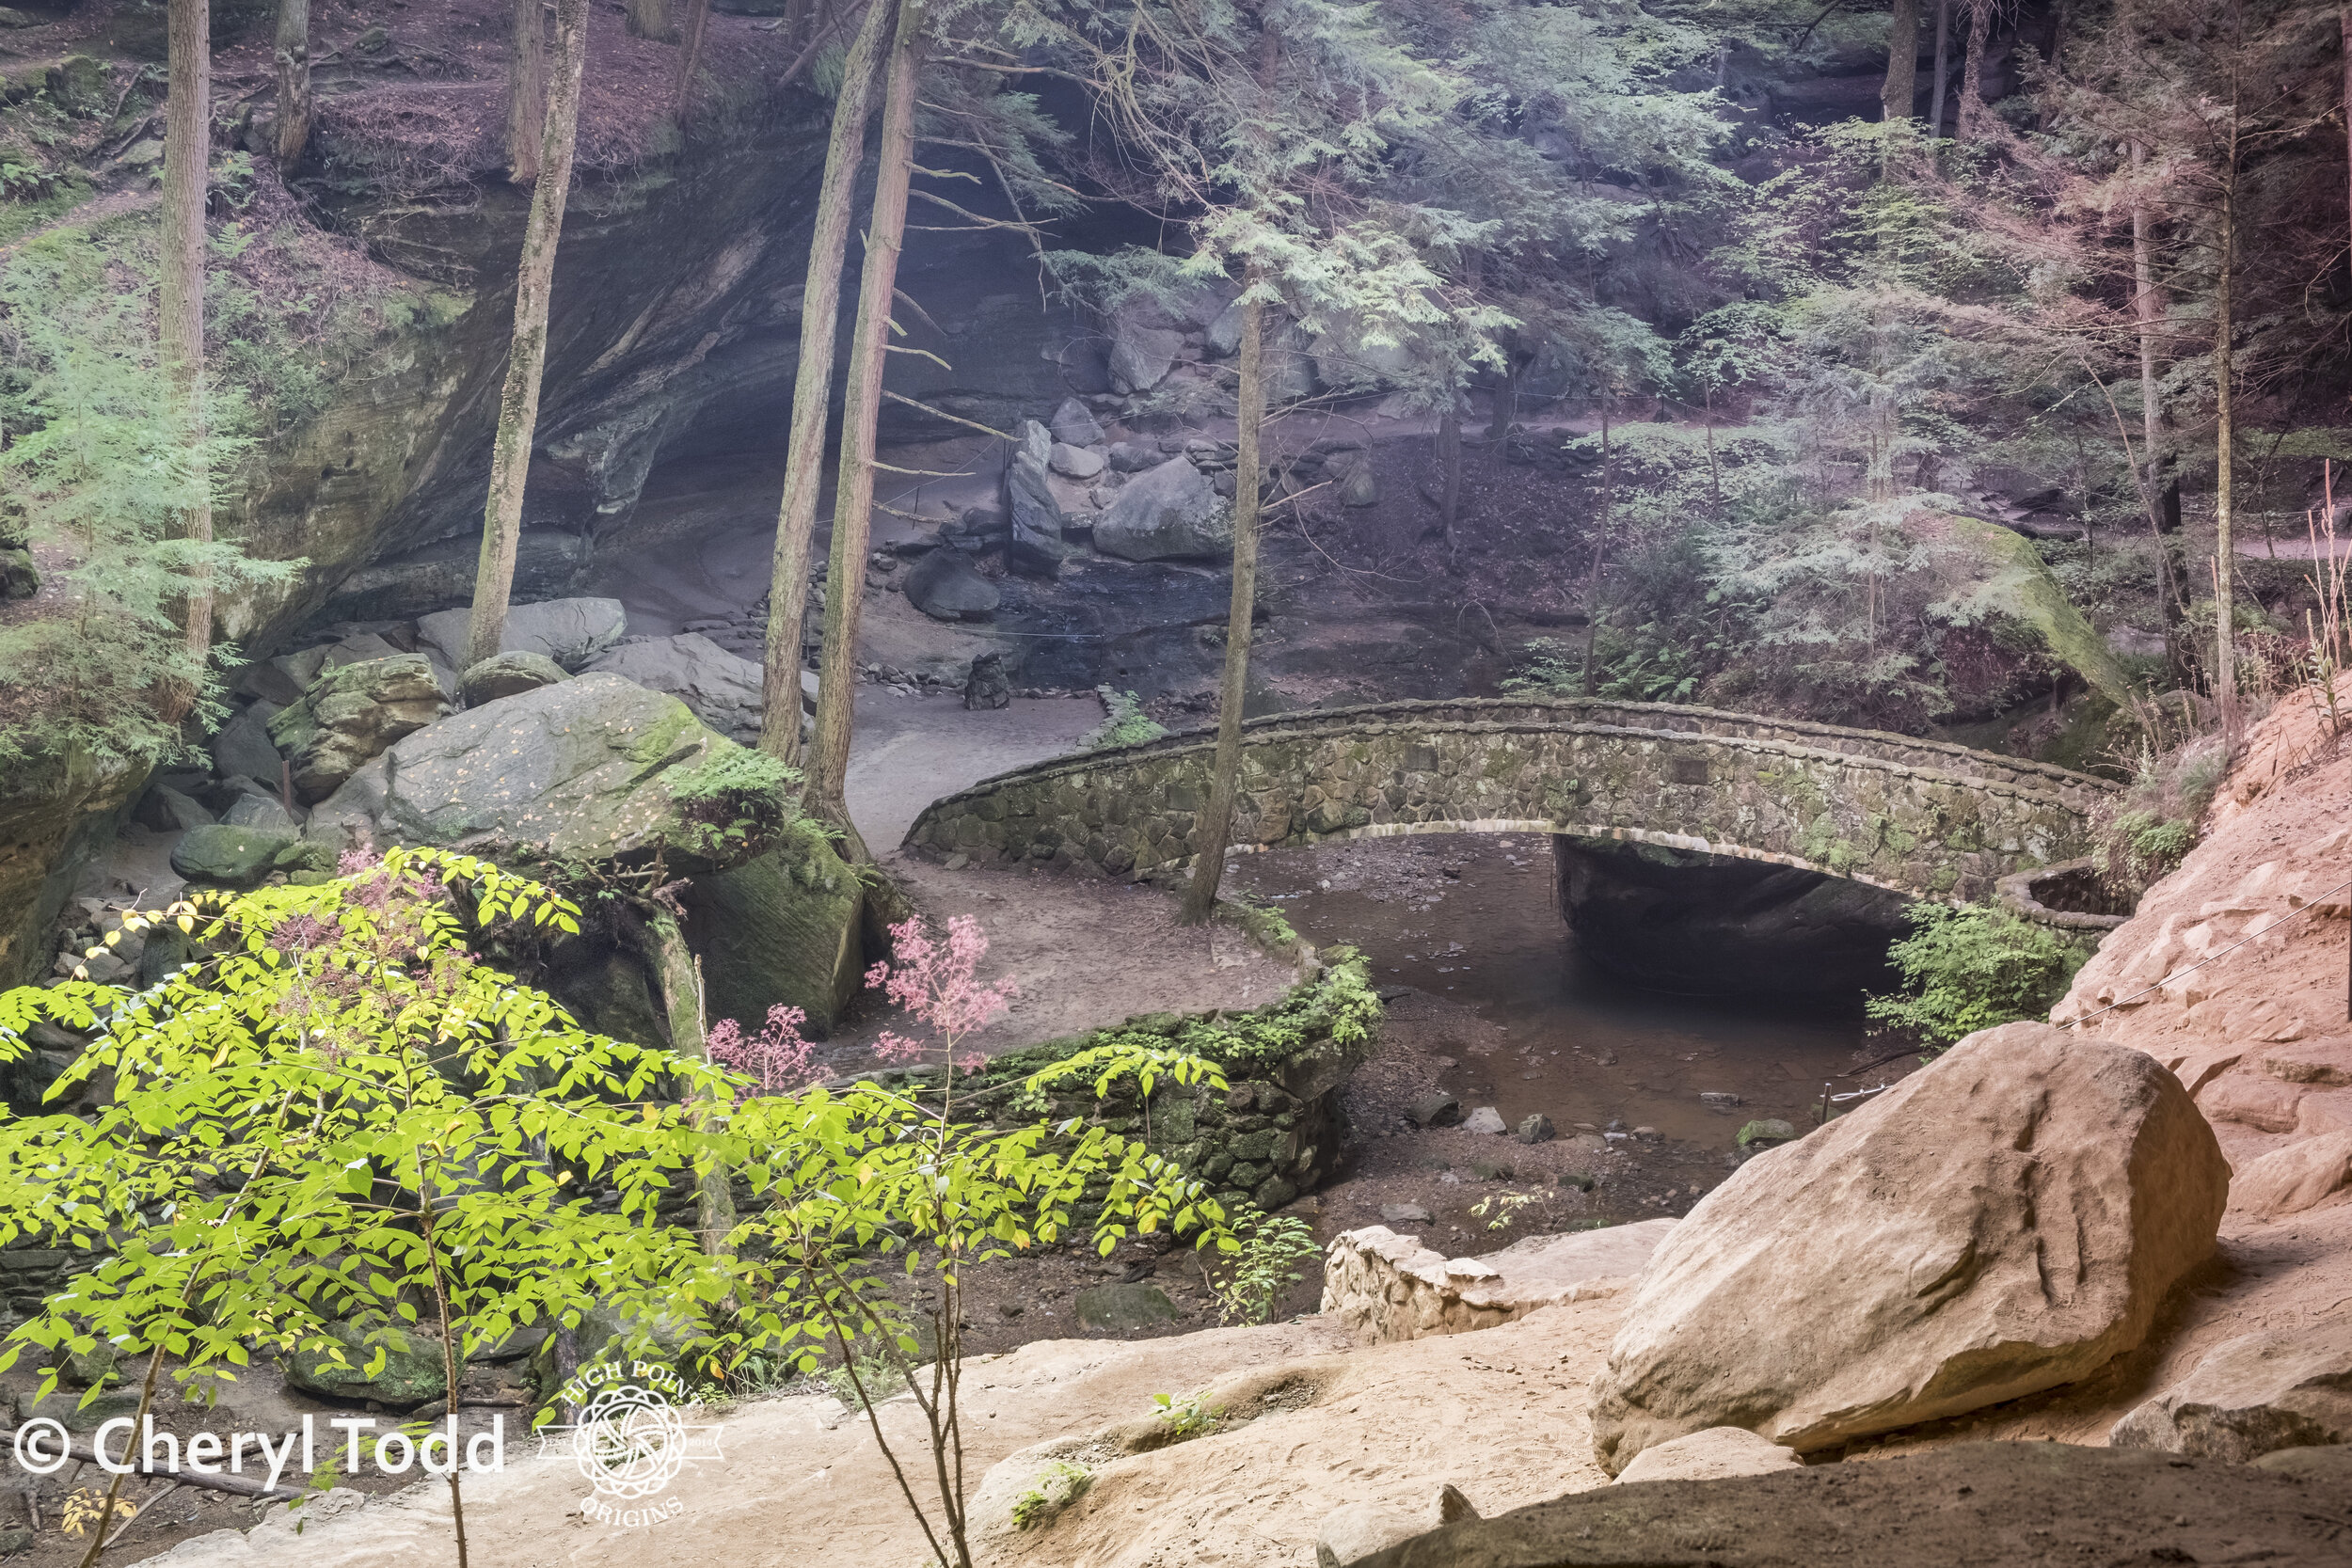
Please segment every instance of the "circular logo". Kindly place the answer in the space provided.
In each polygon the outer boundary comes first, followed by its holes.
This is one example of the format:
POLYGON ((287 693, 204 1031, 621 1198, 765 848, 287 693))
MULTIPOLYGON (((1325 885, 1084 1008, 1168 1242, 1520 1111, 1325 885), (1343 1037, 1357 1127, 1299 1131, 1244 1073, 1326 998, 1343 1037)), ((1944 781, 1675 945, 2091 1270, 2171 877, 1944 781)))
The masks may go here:
POLYGON ((642 1498, 661 1491, 678 1475, 686 1460, 687 1433, 678 1414, 660 1391, 624 1384, 599 1392, 580 1412, 573 1434, 573 1449, 578 1467, 597 1493, 620 1499, 642 1498))

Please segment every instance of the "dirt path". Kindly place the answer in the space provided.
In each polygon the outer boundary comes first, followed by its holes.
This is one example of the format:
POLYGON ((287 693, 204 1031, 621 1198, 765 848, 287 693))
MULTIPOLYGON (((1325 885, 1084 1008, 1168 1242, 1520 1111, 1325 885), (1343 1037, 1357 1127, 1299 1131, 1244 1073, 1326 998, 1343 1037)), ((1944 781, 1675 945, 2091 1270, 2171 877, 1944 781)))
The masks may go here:
POLYGON ((1104 713, 1099 699, 1015 699, 1008 709, 968 710, 953 696, 904 696, 886 687, 860 685, 855 703, 856 732, 847 781, 848 801, 860 832, 877 857, 896 848, 918 815, 933 800, 1015 767, 1070 752, 1080 736, 1102 723, 1104 713))

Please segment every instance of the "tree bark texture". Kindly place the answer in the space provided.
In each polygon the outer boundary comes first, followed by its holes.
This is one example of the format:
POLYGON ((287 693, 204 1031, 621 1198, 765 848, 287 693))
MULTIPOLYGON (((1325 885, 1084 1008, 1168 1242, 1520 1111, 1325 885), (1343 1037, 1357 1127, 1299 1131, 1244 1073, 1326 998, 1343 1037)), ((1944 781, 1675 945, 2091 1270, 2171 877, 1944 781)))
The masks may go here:
POLYGON ((1951 0, 1936 0, 1936 25, 1929 120, 1931 135, 1941 137, 1947 87, 1951 0))
POLYGON ((625 0, 625 20, 627 31, 633 36, 663 42, 675 41, 676 35, 670 19, 669 0, 625 0))
POLYGON ((1232 577, 1219 705, 1219 716, 1208 801, 1193 832, 1193 863, 1179 923, 1192 925, 1207 922, 1216 907, 1238 788, 1248 657, 1254 611, 1262 472, 1261 437, 1264 411, 1263 304, 1253 297, 1244 307, 1239 364, 1232 577))
MULTIPOLYGON (((191 459, 190 488, 182 531, 189 541, 212 541, 211 474, 203 457, 207 431, 204 409, 204 274, 210 132, 209 0, 169 0, 167 18, 167 89, 159 308, 160 358, 172 396, 175 420, 191 459)), ((187 648, 200 658, 210 651, 215 606, 208 578, 199 573, 188 595, 183 625, 187 648)))
POLYGON ((675 111, 682 117, 689 105, 709 14, 710 0, 687 0, 687 13, 681 27, 681 47, 675 87, 675 111))
POLYGON ((1612 520, 1613 495, 1613 454, 1609 405, 1604 402, 1601 429, 1602 457, 1602 494, 1592 564, 1585 591, 1587 625, 1582 661, 1583 695, 1590 696, 1597 694, 1597 673, 1596 666, 1597 634, 1600 620, 1598 591, 1605 564, 1605 554, 1612 520))
MULTIPOLYGON (((669 1030, 671 1049, 679 1055, 708 1063, 709 1059, 701 975, 692 953, 674 914, 658 909, 646 920, 647 944, 669 1030)), ((716 1163, 697 1177, 697 1226, 705 1254, 717 1258, 728 1252, 727 1239, 737 1221, 729 1171, 716 1163)))
POLYGON ((1956 127, 1958 135, 1973 137, 1979 135, 1985 116, 1982 93, 1982 71, 1994 6, 1998 0, 1965 0, 1969 23, 1963 60, 1963 77, 1956 127))
POLYGON ((541 142, 540 164, 518 264, 513 333, 503 388, 468 640, 467 668, 496 656, 500 650, 517 553, 527 472, 535 433, 555 261, 568 194, 586 50, 587 0, 557 0, 555 43, 548 105, 541 142))
POLYGON ((1896 0, 1890 24, 1888 62, 1882 90, 1883 119, 1888 123, 1912 118, 1915 101, 1919 24, 1918 0, 1896 0))
POLYGON ((1457 530, 1464 462, 1461 424, 1463 396, 1457 388, 1449 394, 1449 403, 1440 419, 1437 441, 1441 468, 1441 492, 1439 508, 1444 542, 1450 555, 1458 550, 1457 530))
POLYGON ((2233 630, 2233 351, 2236 186, 2239 161, 2237 106, 2233 101, 2221 184, 2217 239, 2218 261, 2214 310, 2213 356, 2217 418, 2215 584, 2217 632, 2214 692, 2222 707, 2225 729, 2234 743, 2236 690, 2233 630))
POLYGON ((274 59, 277 82, 276 100, 275 150, 281 168, 291 168, 298 162, 307 145, 313 107, 309 48, 309 0, 278 0, 274 40, 274 59))
POLYGON ((898 265, 902 245, 913 159, 913 119, 922 56, 923 0, 901 0, 888 60, 874 200, 866 248, 858 313, 845 386, 844 420, 831 544, 824 639, 814 749, 804 796, 807 810, 842 829, 855 860, 870 860, 846 807, 846 776, 854 722, 857 637, 862 609, 875 477, 874 453, 898 265))
POLYGON ((763 674, 764 714, 758 747, 788 766, 798 766, 802 749, 803 627, 817 514, 823 475, 826 431, 841 290, 853 203, 879 60, 896 14, 892 0, 874 0, 854 40, 845 66, 816 214, 803 302, 800 347, 787 442, 787 470, 773 552, 763 674))
MULTIPOLYGON (((2177 478, 2168 481, 2168 459, 2158 363, 2158 340, 2168 310, 2168 302, 2154 277, 2151 215, 2144 199, 2135 198, 2132 214, 2134 277, 2134 313, 2137 325, 2142 414, 2143 494, 2157 548, 2158 595, 2169 661, 2177 674, 2186 672, 2180 632, 2185 614, 2185 570, 2180 542, 2177 478)), ((2145 149, 2134 142, 2130 155, 2136 172, 2144 165, 2145 149)))
POLYGON ((538 177, 548 103, 548 57, 545 19, 546 0, 512 0, 509 72, 507 80, 505 145, 510 182, 519 184, 529 184, 538 177))

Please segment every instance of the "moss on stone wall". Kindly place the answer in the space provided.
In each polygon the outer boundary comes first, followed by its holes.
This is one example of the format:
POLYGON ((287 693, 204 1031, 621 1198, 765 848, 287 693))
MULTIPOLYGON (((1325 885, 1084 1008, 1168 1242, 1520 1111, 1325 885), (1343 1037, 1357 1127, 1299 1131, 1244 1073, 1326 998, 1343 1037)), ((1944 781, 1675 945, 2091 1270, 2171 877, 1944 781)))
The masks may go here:
MULTIPOLYGON (((1365 958, 1352 947, 1327 950, 1312 974, 1271 1005, 1249 1011, 1141 1015, 1101 1030, 1047 1041, 996 1057, 976 1073, 958 1100, 967 1113, 1005 1128, 1074 1117, 1136 1137, 1206 1182, 1227 1207, 1247 1202, 1270 1212, 1320 1186, 1338 1167, 1347 1132, 1336 1094, 1350 1069, 1370 1050, 1382 1011, 1365 958), (1085 1051, 1121 1042, 1190 1052, 1224 1069, 1228 1086, 1158 1085, 1147 1101, 1128 1079, 1098 1099, 1092 1083, 1074 1079, 1030 1090, 1029 1078, 1085 1051)), ((919 1088, 934 1072, 874 1074, 884 1084, 919 1088)))

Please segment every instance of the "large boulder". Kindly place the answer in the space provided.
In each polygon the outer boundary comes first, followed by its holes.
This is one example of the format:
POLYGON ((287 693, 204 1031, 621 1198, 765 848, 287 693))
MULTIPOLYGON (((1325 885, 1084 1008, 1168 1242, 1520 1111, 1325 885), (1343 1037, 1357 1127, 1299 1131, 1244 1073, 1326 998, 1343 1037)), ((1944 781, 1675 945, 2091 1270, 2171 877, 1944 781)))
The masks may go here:
POLYGON ((1049 433, 1055 442, 1081 448, 1100 446, 1105 438, 1104 430, 1088 407, 1075 397, 1065 398, 1055 410, 1049 425, 1049 433))
MULTIPOLYGON (((580 671, 627 634, 626 611, 618 599, 587 596, 510 606, 501 639, 501 652, 520 651, 545 655, 567 671, 580 671)), ((469 610, 451 610, 424 616, 418 623, 419 639, 423 647, 453 672, 469 667, 466 659, 469 610)))
POLYGON ((1867 1105, 1801 1140, 1760 1154, 1700 1202, 1652 1259, 1592 1391, 1597 1460, 1613 1475, 1652 1445, 1713 1426, 1740 1425, 1803 1452, 1996 1403, 2082 1378, 2142 1341, 2164 1292, 2212 1253, 2230 1176, 2212 1131, 2176 1078, 2147 1053, 2029 1022, 1977 1033, 1867 1105))
POLYGON ((907 575, 901 586, 911 603, 926 614, 942 621, 977 620, 992 615, 1001 602, 1000 589, 973 568, 961 550, 943 547, 927 553, 907 575))
POLYGON ((2340 1131, 2305 1138, 2255 1159, 2237 1174, 2233 1184, 2233 1202, 2261 1220, 2271 1220, 2311 1209, 2352 1185, 2352 1131, 2340 1131))
POLYGON ((699 632, 629 641, 604 654, 588 667, 591 673, 612 673, 644 688, 678 698, 698 719, 734 739, 748 744, 757 739, 764 709, 763 673, 760 665, 723 649, 699 632))
POLYGON ((1066 517, 1054 493, 1048 468, 1054 441, 1049 431, 1033 420, 1023 422, 1020 444, 1012 457, 1007 479, 1008 513, 1007 562, 1021 571, 1045 577, 1056 576, 1071 550, 1063 538, 1066 517))
POLYGON ((333 793, 362 766, 399 740, 450 713, 450 705, 428 660, 421 655, 401 656, 339 667, 319 676, 297 703, 269 721, 268 737, 288 761, 294 791, 306 801, 317 801, 333 793))
POLYGON ((274 785, 281 775, 281 755, 271 739, 266 723, 280 709, 259 705, 237 713, 212 739, 209 749, 215 771, 224 777, 246 775, 274 785))
POLYGON ((864 891, 854 872, 813 826, 803 823, 772 849, 738 868, 697 879, 686 895, 689 939, 704 961, 707 1012, 711 1019, 733 1018, 755 1034, 771 1006, 781 1004, 803 1008, 813 1035, 830 1034, 859 990, 864 964, 859 939, 864 891))
POLYGON ((226 824, 207 824, 188 829, 174 847, 169 859, 173 871, 192 884, 250 889, 275 872, 324 872, 334 865, 333 848, 304 841, 290 832, 226 824))
POLYGON ((1111 323, 1112 344, 1108 361, 1114 390, 1128 394, 1148 391, 1167 377, 1184 346, 1183 333, 1172 326, 1151 325, 1166 316, 1148 305, 1131 304, 1121 307, 1111 323))
POLYGON ((2226 1341, 2202 1358, 2186 1378, 2125 1415, 2111 1431, 2109 1441, 2114 1447, 2153 1449, 2195 1457, 2246 1463, 2275 1450, 2299 1447, 2352 1443, 2352 1319, 2328 1315, 2291 1331, 2267 1330, 2226 1341))
POLYGON ((2177 1457, 2045 1442, 1964 1443, 1865 1464, 1820 1465, 1777 1473, 1593 1489, 1439 1529, 1367 1559, 1361 1568, 1531 1568, 1559 1564, 1707 1564, 1710 1568, 1790 1568, 1836 1563, 1882 1568, 2044 1568, 2261 1561, 2267 1568, 2331 1568, 2344 1562, 2340 1467, 2313 1466, 2311 1472, 2184 1461, 2177 1457))
POLYGON ((408 736, 361 769, 311 814, 305 837, 338 850, 349 845, 432 845, 495 855, 524 851, 524 858, 637 862, 661 851, 672 868, 691 874, 720 864, 691 795, 696 783, 741 750, 700 723, 682 702, 600 671, 469 710, 408 736))
POLYGON ((1617 1484, 1664 1481, 1707 1481, 1803 1468, 1803 1463, 1793 1451, 1742 1427, 1716 1427, 1691 1433, 1646 1449, 1617 1477, 1617 1484))
POLYGON ((501 653, 466 670, 459 685, 467 706, 479 706, 486 703, 558 683, 569 677, 563 668, 546 656, 528 652, 501 653))
POLYGON ((1137 475, 1120 490, 1095 525, 1094 543, 1102 552, 1132 561, 1222 556, 1230 552, 1233 539, 1231 504, 1217 496, 1210 480, 1186 458, 1175 457, 1137 475))
POLYGON ((326 1324, 326 1335, 342 1357, 339 1363, 326 1347, 295 1352, 287 1358, 286 1376, 290 1386, 312 1395, 338 1401, 370 1401, 403 1408, 439 1399, 447 1389, 442 1348, 423 1330, 365 1332, 346 1323, 326 1324))

